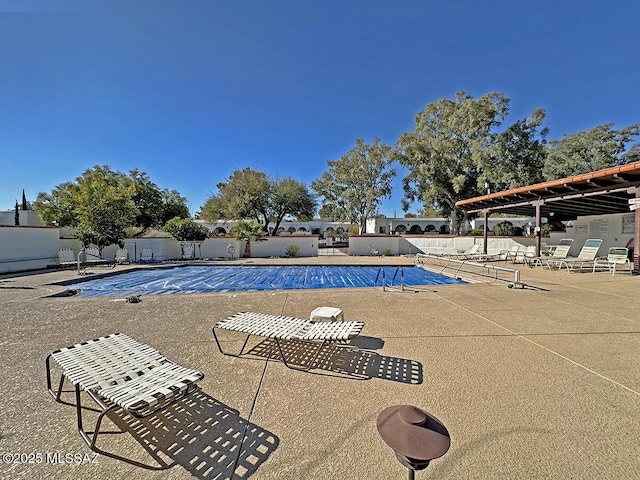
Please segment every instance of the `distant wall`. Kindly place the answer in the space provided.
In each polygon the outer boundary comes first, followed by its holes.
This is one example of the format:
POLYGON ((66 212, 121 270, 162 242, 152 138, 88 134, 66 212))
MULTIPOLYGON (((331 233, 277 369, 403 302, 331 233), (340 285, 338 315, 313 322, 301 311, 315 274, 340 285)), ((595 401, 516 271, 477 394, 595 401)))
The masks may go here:
POLYGON ((606 256, 610 247, 633 247, 633 242, 635 234, 635 211, 630 213, 610 215, 580 217, 574 221, 572 227, 567 227, 566 236, 574 239, 569 255, 577 256, 581 249, 587 239, 602 239, 603 241, 598 253, 599 256, 606 256))
MULTIPOLYGON (((264 242, 251 242, 251 256, 259 258, 285 256, 287 247, 296 244, 299 248, 299 256, 317 256, 317 236, 288 236, 286 237, 268 237, 264 242)), ((181 259, 182 253, 180 243, 168 238, 144 238, 140 239, 125 239, 125 247, 128 251, 131 259, 139 260, 143 248, 152 248, 155 258, 170 260, 181 259)), ((196 242, 195 258, 221 258, 226 259, 239 258, 243 256, 245 247, 244 242, 240 242, 233 238, 221 237, 207 239, 203 242, 196 242)), ((115 254, 116 246, 105 248, 103 257, 112 258, 115 254)), ((185 242, 188 246, 191 242, 185 242)))
MULTIPOLYGON (((376 250, 381 254, 385 249, 389 249, 392 255, 401 255, 421 253, 442 254, 451 254, 460 253, 470 250, 474 243, 483 243, 483 237, 465 236, 460 237, 448 235, 420 235, 412 236, 366 235, 364 236, 351 236, 349 240, 349 254, 354 256, 361 255, 369 255, 371 250, 376 250)), ((535 244, 535 237, 488 237, 488 253, 492 254, 509 249, 516 244, 524 247, 535 244)))
POLYGON ((53 263, 57 255, 59 230, 54 228, 11 226, 0 226, 0 273, 44 268, 53 263))
MULTIPOLYGON (((75 238, 60 238, 61 229, 55 228, 25 226, 0 226, 0 273, 40 269, 56 263, 58 249, 71 247, 77 256, 82 244, 75 238)), ((421 253, 458 253, 468 251, 474 243, 483 243, 483 237, 442 235, 364 235, 349 237, 349 255, 365 256, 375 249, 379 254, 388 249, 392 255, 401 255, 421 253)), ((565 232, 552 232, 550 237, 541 240, 553 246, 562 238, 574 238, 571 255, 577 255, 587 238, 600 238, 604 241, 598 255, 604 256, 611 246, 632 247, 634 235, 634 213, 591 217, 581 217, 565 232)), ((314 235, 302 236, 268 237, 264 242, 252 242, 251 253, 255 258, 284 257, 288 245, 298 245, 300 257, 313 257, 318 255, 318 237, 314 235)), ((179 243, 170 238, 125 239, 125 247, 129 252, 131 261, 139 261, 143 248, 151 248, 158 260, 176 260, 181 258, 181 248, 179 243)), ((241 258, 244 252, 244 244, 232 238, 217 237, 207 239, 196 247, 195 258, 241 258)), ((516 244, 524 247, 535 244, 535 237, 488 237, 488 253, 492 254, 509 249, 516 244)), ((103 258, 113 259, 117 246, 111 245, 102 251, 103 258)))

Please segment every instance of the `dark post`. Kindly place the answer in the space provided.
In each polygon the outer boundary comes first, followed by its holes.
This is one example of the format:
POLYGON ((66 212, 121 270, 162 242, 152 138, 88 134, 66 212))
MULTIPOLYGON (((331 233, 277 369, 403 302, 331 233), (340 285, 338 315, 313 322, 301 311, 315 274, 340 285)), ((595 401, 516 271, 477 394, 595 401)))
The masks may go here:
POLYGON ((534 230, 535 234, 536 257, 540 257, 541 251, 541 205, 542 201, 537 201, 539 202, 535 202, 535 214, 536 218, 535 222, 536 222, 534 230))
MULTIPOLYGON (((640 243, 640 209, 635 209, 635 224, 634 247, 633 255, 634 271, 636 273, 640 273, 640 243)), ((635 193, 635 198, 640 198, 640 188, 636 188, 635 193)))
POLYGON ((486 208, 485 210, 483 210, 484 219, 483 238, 483 252, 484 254, 488 254, 488 230, 489 232, 488 225, 489 212, 486 208))

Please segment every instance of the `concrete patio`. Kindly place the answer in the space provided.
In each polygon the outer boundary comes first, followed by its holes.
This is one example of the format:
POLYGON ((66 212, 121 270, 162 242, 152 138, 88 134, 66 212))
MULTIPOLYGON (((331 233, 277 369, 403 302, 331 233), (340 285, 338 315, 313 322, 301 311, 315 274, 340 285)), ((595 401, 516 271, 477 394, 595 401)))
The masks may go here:
MULTIPOLYGON (((119 298, 54 297, 66 288, 53 283, 79 277, 71 270, 0 277, 1 355, 0 445, 3 454, 1 478, 49 478, 56 479, 231 478, 235 463, 235 478, 270 479, 406 479, 407 473, 377 434, 376 417, 387 405, 413 404, 430 412, 445 424, 451 436, 451 450, 415 476, 420 479, 638 479, 640 470, 640 277, 625 274, 591 273, 574 274, 522 267, 522 280, 530 287, 509 289, 503 282, 421 288, 419 293, 382 292, 381 288, 283 291, 145 296, 140 303, 128 303, 119 298), (55 349, 118 331, 152 346, 177 363, 203 371, 202 391, 146 421, 134 422, 127 416, 112 418, 130 433, 100 435, 98 445, 107 451, 153 465, 154 456, 176 465, 161 471, 148 471, 102 454, 95 457, 76 431, 75 408, 54 401, 46 390, 44 357, 55 349), (219 354, 210 329, 214 323, 241 310, 304 317, 321 304, 342 307, 348 320, 362 320, 367 325, 350 349, 328 349, 319 359, 318 367, 307 373, 287 369, 281 362, 261 359, 267 345, 258 338, 252 345, 258 358, 232 358, 219 354)), ((313 263, 367 263, 414 264, 411 258, 324 257, 307 260, 313 263)), ((240 349, 242 337, 226 332, 221 335, 226 349, 240 349)), ((273 263, 301 263, 307 259, 281 260, 273 263)), ((110 420, 103 427, 115 432, 110 420)))

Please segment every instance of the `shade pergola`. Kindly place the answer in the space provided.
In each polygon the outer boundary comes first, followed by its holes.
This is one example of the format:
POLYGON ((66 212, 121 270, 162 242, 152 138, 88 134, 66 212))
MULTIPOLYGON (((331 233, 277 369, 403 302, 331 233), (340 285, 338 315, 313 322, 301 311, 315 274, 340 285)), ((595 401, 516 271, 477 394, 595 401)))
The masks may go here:
MULTIPOLYGON (((589 173, 541 183, 459 201, 456 206, 470 213, 483 213, 485 217, 484 227, 485 231, 485 252, 487 243, 487 218, 490 213, 500 213, 532 216, 536 216, 536 249, 539 256, 540 248, 540 226, 542 216, 560 221, 573 220, 580 216, 599 215, 630 212, 629 199, 640 198, 640 161, 629 164, 605 169, 589 173)), ((636 270, 640 269, 640 208, 635 213, 634 265, 636 270)))

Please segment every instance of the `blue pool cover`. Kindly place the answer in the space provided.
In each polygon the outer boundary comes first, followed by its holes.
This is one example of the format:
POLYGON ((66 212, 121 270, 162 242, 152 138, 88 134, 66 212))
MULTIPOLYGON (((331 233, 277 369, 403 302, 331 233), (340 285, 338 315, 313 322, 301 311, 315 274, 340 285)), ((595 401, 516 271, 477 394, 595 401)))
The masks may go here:
POLYGON ((336 288, 373 287, 377 277, 377 285, 382 286, 382 268, 386 276, 388 286, 395 276, 394 285, 400 286, 402 271, 405 285, 410 286, 466 283, 460 280, 428 271, 420 267, 404 267, 400 269, 394 266, 381 267, 377 266, 188 266, 184 267, 139 270, 110 276, 74 284, 73 288, 85 296, 122 296, 152 294, 225 292, 301 289, 336 288))

